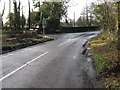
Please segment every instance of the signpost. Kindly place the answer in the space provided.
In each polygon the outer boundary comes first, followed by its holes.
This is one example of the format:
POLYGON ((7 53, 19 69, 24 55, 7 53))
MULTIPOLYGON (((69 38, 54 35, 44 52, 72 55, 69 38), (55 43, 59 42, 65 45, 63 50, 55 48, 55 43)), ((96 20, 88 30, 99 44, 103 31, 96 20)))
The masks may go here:
POLYGON ((46 25, 46 21, 45 17, 43 17, 42 22, 43 33, 43 37, 45 35, 45 31, 46 25))

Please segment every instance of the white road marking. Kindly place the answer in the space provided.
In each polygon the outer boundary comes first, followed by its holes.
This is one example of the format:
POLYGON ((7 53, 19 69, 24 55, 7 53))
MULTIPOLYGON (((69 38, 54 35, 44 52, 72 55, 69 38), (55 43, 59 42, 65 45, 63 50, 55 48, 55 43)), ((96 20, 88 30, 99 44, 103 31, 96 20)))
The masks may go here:
POLYGON ((11 56, 14 54, 9 54, 11 56))
POLYGON ((64 36, 65 39, 67 36, 64 36))
POLYGON ((67 42, 64 42, 57 47, 59 47, 65 44, 67 42))
POLYGON ((75 59, 76 59, 76 58, 78 54, 77 54, 72 58, 75 59))
POLYGON ((65 44, 71 40, 70 38, 69 40, 68 40, 64 42, 57 47, 59 47, 65 44))
POLYGON ((39 58, 47 54, 49 52, 46 52, 44 53, 39 56, 35 58, 23 65, 16 69, 10 73, 1 78, 0 81, 1 81, 12 75, 18 71, 31 63, 35 61, 39 58))
POLYGON ((72 58, 75 59, 77 57, 75 56, 72 58))

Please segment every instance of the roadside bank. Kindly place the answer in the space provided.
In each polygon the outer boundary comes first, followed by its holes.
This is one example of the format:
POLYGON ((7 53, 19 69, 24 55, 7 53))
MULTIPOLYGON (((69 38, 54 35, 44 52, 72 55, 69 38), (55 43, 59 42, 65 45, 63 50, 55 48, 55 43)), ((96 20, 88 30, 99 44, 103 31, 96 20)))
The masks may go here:
POLYGON ((102 82, 105 86, 107 88, 120 88, 120 62, 119 57, 120 59, 120 51, 117 50, 117 40, 112 38, 105 38, 104 35, 100 34, 99 35, 95 37, 90 40, 90 47, 92 52, 93 62, 95 67, 97 71, 98 77, 98 79, 102 81, 102 82))

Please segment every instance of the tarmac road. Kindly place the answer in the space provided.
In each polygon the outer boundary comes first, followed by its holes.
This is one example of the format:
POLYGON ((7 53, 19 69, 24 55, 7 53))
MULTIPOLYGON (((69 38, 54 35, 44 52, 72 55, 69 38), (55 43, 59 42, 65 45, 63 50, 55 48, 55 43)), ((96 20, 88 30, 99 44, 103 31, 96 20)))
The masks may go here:
POLYGON ((58 38, 58 39, 40 44, 32 46, 5 54, 2 55, 2 77, 0 80, 1 83, 2 81, 2 88, 97 88, 101 87, 101 84, 96 79, 96 73, 91 62, 90 64, 82 54, 83 49, 82 45, 90 38, 94 36, 93 34, 97 33, 96 34, 99 32, 87 32, 85 33, 74 33, 64 34, 48 35, 58 38))

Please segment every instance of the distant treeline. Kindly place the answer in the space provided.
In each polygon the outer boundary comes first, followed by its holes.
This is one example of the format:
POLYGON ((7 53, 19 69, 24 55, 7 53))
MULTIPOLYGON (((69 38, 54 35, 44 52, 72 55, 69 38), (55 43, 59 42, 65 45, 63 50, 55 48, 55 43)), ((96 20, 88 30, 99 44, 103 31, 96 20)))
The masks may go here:
MULTIPOLYGON (((99 26, 85 26, 83 27, 61 27, 61 29, 54 30, 52 29, 46 28, 45 33, 70 33, 83 32, 91 31, 95 31, 100 29, 99 26)), ((28 29, 30 28, 23 28, 25 29, 17 30, 16 31, 16 32, 21 31, 36 31, 40 33, 41 35, 42 33, 42 28, 40 31, 39 28, 34 28, 28 29)), ((6 27, 4 27, 3 30, 12 30, 12 28, 6 27)))
POLYGON ((63 28, 61 32, 69 33, 80 32, 95 31, 100 29, 99 26, 85 26, 83 27, 63 27, 63 28))

